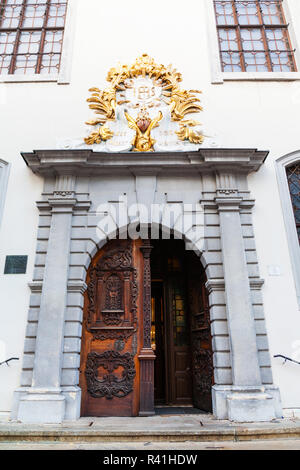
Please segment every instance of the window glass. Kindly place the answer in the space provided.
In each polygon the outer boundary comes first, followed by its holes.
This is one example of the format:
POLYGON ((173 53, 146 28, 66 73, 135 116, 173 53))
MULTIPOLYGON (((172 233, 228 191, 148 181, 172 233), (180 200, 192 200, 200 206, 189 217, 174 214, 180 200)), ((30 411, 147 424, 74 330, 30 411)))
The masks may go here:
POLYGON ((300 162, 295 165, 288 167, 286 171, 287 172, 287 176, 289 187, 292 204, 294 213, 295 221, 298 235, 299 243, 300 241, 300 162))
POLYGON ((67 5, 67 0, 0 0, 0 74, 4 75, 9 74, 56 74, 59 70, 67 5))
POLYGON ((253 72, 273 71, 278 72, 291 72, 296 71, 296 65, 288 31, 281 0, 214 0, 222 69, 226 72, 242 71, 253 72))

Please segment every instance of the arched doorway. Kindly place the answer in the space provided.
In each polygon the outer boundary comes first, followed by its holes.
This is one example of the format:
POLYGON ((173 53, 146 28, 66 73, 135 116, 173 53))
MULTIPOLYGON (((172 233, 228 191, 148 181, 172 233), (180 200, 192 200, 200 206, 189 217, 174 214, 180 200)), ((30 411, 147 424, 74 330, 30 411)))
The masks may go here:
POLYGON ((206 411, 211 411, 211 391, 213 371, 208 305, 205 287, 205 274, 198 257, 193 252, 185 251, 183 240, 152 240, 151 271, 148 281, 152 288, 151 305, 152 318, 148 326, 143 317, 144 307, 149 298, 145 293, 145 264, 141 248, 144 241, 139 240, 110 240, 97 254, 92 261, 87 274, 87 290, 85 294, 80 373, 80 386, 82 390, 81 416, 138 416, 140 408, 140 391, 141 383, 139 354, 143 347, 144 328, 148 328, 151 335, 151 342, 156 355, 154 373, 149 372, 150 381, 154 381, 154 398, 156 403, 176 406, 181 405, 192 405, 206 411))

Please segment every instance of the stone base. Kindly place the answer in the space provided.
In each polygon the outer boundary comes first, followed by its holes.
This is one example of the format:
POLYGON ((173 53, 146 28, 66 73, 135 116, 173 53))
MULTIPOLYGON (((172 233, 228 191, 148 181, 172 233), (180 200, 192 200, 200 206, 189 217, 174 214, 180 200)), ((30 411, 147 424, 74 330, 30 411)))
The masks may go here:
POLYGON ((270 421, 275 418, 282 418, 282 411, 279 390, 273 386, 252 387, 230 386, 225 386, 215 385, 212 387, 213 413, 217 419, 228 419, 235 422, 243 422, 270 421))
POLYGON ((27 394, 30 389, 29 387, 20 387, 14 391, 13 399, 12 408, 10 415, 10 419, 15 422, 18 418, 18 411, 21 398, 27 395, 27 394))
POLYGON ((261 422, 270 421, 275 418, 275 411, 272 396, 265 393, 239 393, 235 392, 227 396, 228 410, 228 417, 230 421, 239 422, 261 422))
POLYGON ((75 386, 71 386, 67 387, 62 387, 62 394, 65 398, 65 413, 64 420, 69 421, 71 421, 76 420, 80 418, 81 398, 81 390, 79 387, 75 386))
POLYGON ((53 424, 59 424, 64 420, 65 414, 65 397, 61 394, 33 393, 29 393, 26 395, 20 397, 18 413, 17 419, 23 423, 34 424, 34 423, 53 424))

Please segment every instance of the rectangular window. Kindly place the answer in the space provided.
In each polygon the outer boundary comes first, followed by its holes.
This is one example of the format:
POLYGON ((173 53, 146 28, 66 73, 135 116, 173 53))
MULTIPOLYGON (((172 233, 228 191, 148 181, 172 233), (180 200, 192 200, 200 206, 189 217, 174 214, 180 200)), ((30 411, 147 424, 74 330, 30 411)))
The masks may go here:
POLYGON ((281 0, 214 0, 222 70, 226 72, 296 72, 297 70, 286 21, 281 0))
POLYGON ((61 55, 66 13, 67 5, 67 0, 0 0, 0 74, 4 75, 19 74, 57 74, 59 70, 61 55))
POLYGON ((27 263, 27 256, 16 256, 8 255, 10 256, 6 256, 5 268, 4 269, 4 274, 24 274, 26 273, 27 263))

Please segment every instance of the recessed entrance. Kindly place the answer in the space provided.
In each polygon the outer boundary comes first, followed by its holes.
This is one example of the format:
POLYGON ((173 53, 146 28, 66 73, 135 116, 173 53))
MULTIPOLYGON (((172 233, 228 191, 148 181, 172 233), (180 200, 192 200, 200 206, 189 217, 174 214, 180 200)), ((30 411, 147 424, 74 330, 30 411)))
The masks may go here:
POLYGON ((141 413, 142 399, 146 396, 149 403, 163 406, 192 407, 211 412, 211 391, 213 371, 208 301, 205 286, 206 276, 198 257, 191 251, 186 251, 183 240, 149 240, 146 250, 151 253, 150 266, 145 254, 145 243, 141 240, 113 240, 107 243, 94 258, 88 271, 84 310, 80 376, 80 384, 82 391, 81 416, 135 416, 141 413), (149 346, 145 350, 145 340, 149 346), (151 346, 155 353, 155 361, 151 346))
POLYGON ((211 403, 210 390, 212 383, 212 365, 208 301, 205 286, 205 274, 197 256, 194 252, 186 251, 183 240, 152 240, 151 267, 151 310, 152 314, 151 337, 152 347, 155 351, 156 357, 154 369, 154 396, 156 406, 194 406, 207 411, 211 411, 211 403))

